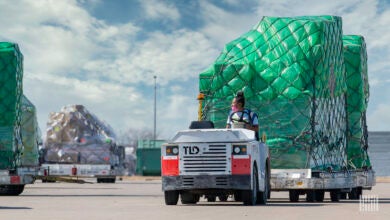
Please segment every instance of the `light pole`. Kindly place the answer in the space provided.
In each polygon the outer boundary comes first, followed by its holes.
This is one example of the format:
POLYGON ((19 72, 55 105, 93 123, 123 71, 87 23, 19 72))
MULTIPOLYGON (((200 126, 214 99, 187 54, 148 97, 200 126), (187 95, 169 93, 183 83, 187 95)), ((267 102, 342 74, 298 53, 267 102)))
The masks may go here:
POLYGON ((156 93, 157 87, 156 80, 157 76, 156 75, 152 78, 154 78, 154 131, 153 135, 154 139, 154 147, 156 147, 156 93))

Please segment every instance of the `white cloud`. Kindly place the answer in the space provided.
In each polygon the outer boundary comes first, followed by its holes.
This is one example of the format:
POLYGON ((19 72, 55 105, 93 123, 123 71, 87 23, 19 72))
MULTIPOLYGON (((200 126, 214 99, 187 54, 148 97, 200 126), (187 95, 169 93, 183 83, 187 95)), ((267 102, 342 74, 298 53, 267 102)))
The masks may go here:
POLYGON ((374 109, 367 115, 368 123, 368 129, 371 131, 389 131, 390 129, 390 123, 389 125, 390 119, 390 113, 389 115, 390 109, 390 103, 385 103, 387 104, 380 104, 377 106, 373 107, 374 109))
POLYGON ((9 39, 20 44, 22 51, 25 56, 25 65, 26 69, 39 74, 48 73, 58 75, 65 75, 71 73, 80 72, 88 62, 103 54, 108 56, 114 54, 118 56, 128 53, 131 47, 132 37, 140 30, 130 23, 116 26, 111 26, 92 17, 74 1, 60 1, 38 0, 36 1, 20 1, 7 5, 7 10, 2 10, 0 14, 0 20, 9 20, 13 22, 1 22, 0 27, 2 30, 1 38, 9 39), (7 11, 9 14, 2 12, 7 11))
POLYGON ((191 77, 197 77, 197 74, 209 65, 215 58, 217 51, 213 46, 202 34, 186 30, 178 30, 172 33, 168 34, 157 32, 150 33, 150 37, 145 42, 139 42, 138 46, 134 48, 132 52, 126 56, 116 58, 111 64, 109 60, 100 60, 97 62, 103 62, 103 65, 94 65, 95 69, 88 69, 100 73, 109 72, 115 72, 119 74, 112 76, 113 80, 132 83, 142 82, 151 83, 152 75, 157 75, 161 84, 166 84, 173 80, 185 80, 191 77))
POLYGON ((379 86, 383 86, 383 84, 388 84, 390 83, 390 79, 382 79, 375 77, 370 77, 369 80, 369 85, 374 87, 379 86))
POLYGON ((159 108, 157 109, 158 113, 159 124, 157 126, 161 134, 161 136, 171 138, 175 132, 184 129, 188 129, 191 121, 197 120, 197 102, 196 97, 188 96, 184 94, 175 93, 171 95, 165 99, 159 102, 159 108), (166 103, 165 106, 161 104, 166 103))
MULTIPOLYGON (((323 1, 319 0, 296 0, 280 2, 281 1, 264 0, 260 0, 259 5, 257 9, 257 13, 264 16, 269 16, 286 17, 295 16, 318 15, 341 15, 347 11, 355 11, 354 7, 358 4, 364 3, 364 1, 356 0, 346 0, 342 1, 334 0, 323 1)), ((372 3, 375 5, 375 0, 368 3, 372 3)))
POLYGON ((166 84, 173 80, 185 80, 190 77, 194 77, 212 62, 217 52, 206 38, 199 33, 183 30, 179 30, 169 35, 159 32, 153 33, 149 39, 139 44, 126 54, 118 54, 110 53, 110 58, 105 57, 94 60, 90 60, 85 63, 84 68, 92 75, 109 75, 111 80, 118 83, 136 83, 143 82, 151 84, 152 75, 158 75, 160 84, 166 84))
POLYGON ((159 19, 177 21, 180 19, 180 14, 178 10, 173 4, 169 4, 169 0, 168 2, 155 0, 151 0, 147 1, 140 1, 145 11, 146 15, 147 18, 155 20, 159 19))
POLYGON ((205 34, 216 45, 221 52, 225 44, 237 38, 241 35, 250 30, 261 18, 261 16, 257 16, 254 11, 249 8, 248 13, 242 14, 237 14, 230 12, 224 10, 206 1, 201 1, 200 4, 201 9, 200 14, 202 18, 205 23, 205 27, 201 28, 201 32, 205 34))

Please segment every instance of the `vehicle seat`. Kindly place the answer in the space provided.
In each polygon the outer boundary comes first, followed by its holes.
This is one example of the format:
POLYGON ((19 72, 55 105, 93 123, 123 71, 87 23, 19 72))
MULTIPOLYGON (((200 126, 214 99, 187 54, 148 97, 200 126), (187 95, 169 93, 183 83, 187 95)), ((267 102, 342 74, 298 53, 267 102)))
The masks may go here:
POLYGON ((214 128, 214 123, 211 121, 192 121, 189 127, 189 129, 207 129, 214 128))

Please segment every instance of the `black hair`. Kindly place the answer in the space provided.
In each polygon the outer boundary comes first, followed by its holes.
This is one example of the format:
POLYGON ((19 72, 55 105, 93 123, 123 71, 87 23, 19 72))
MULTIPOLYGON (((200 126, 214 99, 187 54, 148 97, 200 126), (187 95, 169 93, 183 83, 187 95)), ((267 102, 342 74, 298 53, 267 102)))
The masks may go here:
POLYGON ((238 91, 235 97, 235 99, 237 103, 241 103, 243 108, 245 105, 245 99, 243 91, 238 91))

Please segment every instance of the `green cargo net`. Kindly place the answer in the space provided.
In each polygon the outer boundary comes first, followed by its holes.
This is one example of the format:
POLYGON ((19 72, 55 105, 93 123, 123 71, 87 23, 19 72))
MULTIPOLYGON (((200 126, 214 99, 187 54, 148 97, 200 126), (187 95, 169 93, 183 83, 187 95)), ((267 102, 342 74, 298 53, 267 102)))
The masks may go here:
POLYGON ((363 36, 349 35, 343 37, 344 51, 344 57, 346 69, 347 85, 348 88, 347 93, 347 109, 348 131, 348 140, 347 144, 348 166, 354 169, 359 168, 367 168, 371 166, 367 151, 368 145, 368 134, 366 120, 366 112, 369 96, 369 89, 367 69, 367 54, 365 42, 363 36))
POLYGON ((246 98, 246 106, 259 114, 260 134, 266 133, 271 155, 271 167, 276 168, 311 168, 315 170, 323 170, 327 169, 340 170, 347 168, 346 143, 346 119, 345 104, 346 82, 343 58, 341 18, 333 16, 315 16, 287 18, 264 17, 253 29, 237 39, 227 44, 224 50, 212 66, 200 75, 200 92, 205 95, 202 119, 213 121, 216 127, 225 127, 231 100, 239 90, 243 90, 246 98))
POLYGON ((21 96, 23 92, 22 88, 23 66, 23 56, 21 53, 17 44, 5 42, 0 42, 0 85, 1 83, 0 92, 0 169, 14 169, 20 162, 20 151, 19 149, 21 145, 20 131, 21 109, 21 96))
POLYGON ((22 107, 21 128, 21 132, 23 149, 23 153, 21 157, 21 165, 26 166, 36 166, 40 164, 38 160, 39 156, 38 151, 38 143, 40 139, 40 134, 37 119, 35 106, 31 103, 25 95, 22 95, 22 107))

